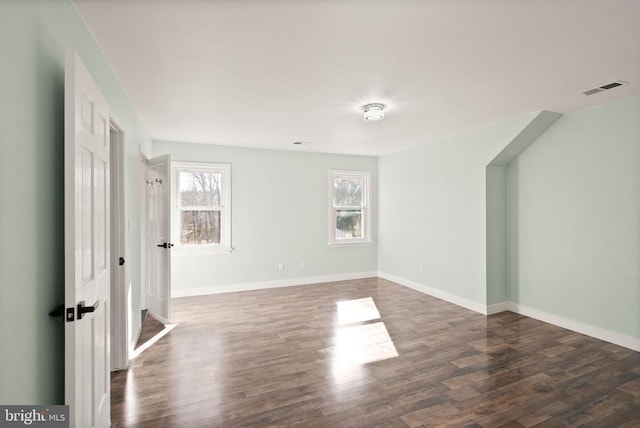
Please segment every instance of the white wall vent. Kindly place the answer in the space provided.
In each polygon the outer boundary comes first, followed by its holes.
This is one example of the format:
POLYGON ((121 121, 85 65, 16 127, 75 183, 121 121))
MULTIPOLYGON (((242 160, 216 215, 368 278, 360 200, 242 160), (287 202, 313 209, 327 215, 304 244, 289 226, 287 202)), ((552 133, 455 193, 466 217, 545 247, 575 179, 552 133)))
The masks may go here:
POLYGON ((602 86, 595 88, 582 92, 585 95, 591 95, 620 86, 625 85, 623 84, 628 84, 628 82, 617 80, 619 81, 617 81, 602 85, 602 86))

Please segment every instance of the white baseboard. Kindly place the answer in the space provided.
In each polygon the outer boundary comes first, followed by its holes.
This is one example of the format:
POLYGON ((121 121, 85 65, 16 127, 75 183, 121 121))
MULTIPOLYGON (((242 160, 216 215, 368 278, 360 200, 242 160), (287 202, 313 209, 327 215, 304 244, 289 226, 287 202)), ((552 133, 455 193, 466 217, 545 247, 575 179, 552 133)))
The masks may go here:
POLYGON ((384 272, 378 272, 377 276, 423 293, 442 300, 449 302, 485 315, 487 314, 487 307, 484 305, 461 297, 445 291, 422 284, 384 272))
POLYGON ((567 329, 630 349, 640 352, 640 339, 619 333, 606 329, 590 325, 536 309, 510 302, 505 302, 509 311, 516 313, 567 329))
MULTIPOLYGON (((441 290, 384 272, 361 272, 352 273, 261 282, 247 283, 172 290, 172 297, 182 297, 225 293, 305 285, 339 281, 379 277, 407 287, 431 296, 485 315, 490 315, 506 311, 510 311, 611 343, 640 352, 640 339, 598 327, 590 325, 511 302, 503 302, 485 306, 481 304, 441 290)), ((132 345, 132 350, 137 342, 140 331, 138 331, 132 345)))
POLYGON ((490 305, 487 305, 486 310, 486 315, 491 315, 496 314, 501 312, 510 311, 509 307, 510 302, 502 302, 494 304, 490 305))
POLYGON ((204 295, 256 290, 314 284, 339 281, 369 278, 378 276, 376 271, 371 272, 362 272, 299 278, 260 282, 247 283, 213 286, 185 289, 173 289, 171 293, 172 297, 183 297, 204 295))
POLYGON ((383 272, 378 272, 379 277, 407 287, 431 296, 486 315, 490 315, 506 311, 510 311, 516 313, 589 336, 611 343, 640 352, 640 339, 602 328, 586 324, 560 316, 511 302, 502 302, 485 306, 450 293, 390 274, 383 272))

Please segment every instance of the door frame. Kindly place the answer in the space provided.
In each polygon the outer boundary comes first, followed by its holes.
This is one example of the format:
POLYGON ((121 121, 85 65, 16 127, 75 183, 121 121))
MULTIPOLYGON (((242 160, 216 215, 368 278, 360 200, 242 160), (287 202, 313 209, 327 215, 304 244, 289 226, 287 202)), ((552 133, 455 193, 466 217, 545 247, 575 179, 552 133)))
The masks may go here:
POLYGON ((128 276, 126 258, 125 231, 126 233, 124 169, 124 132, 115 119, 111 118, 109 131, 111 135, 111 245, 111 363, 111 371, 122 370, 128 367, 130 351, 129 346, 130 305, 127 281, 128 276), (125 264, 121 266, 118 261, 121 256, 125 259, 125 264))
POLYGON ((148 157, 140 150, 139 155, 140 164, 139 167, 139 188, 140 218, 140 258, 141 262, 140 271, 140 285, 140 310, 146 310, 146 282, 147 270, 146 253, 147 249, 146 240, 147 218, 148 214, 147 199, 147 192, 148 188, 146 180, 147 164, 148 157))

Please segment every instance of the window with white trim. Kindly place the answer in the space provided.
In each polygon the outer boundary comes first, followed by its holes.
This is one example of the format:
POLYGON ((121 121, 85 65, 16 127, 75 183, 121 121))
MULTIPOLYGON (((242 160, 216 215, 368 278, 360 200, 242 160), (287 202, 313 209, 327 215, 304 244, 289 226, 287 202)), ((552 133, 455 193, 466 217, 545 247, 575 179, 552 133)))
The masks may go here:
POLYGON ((330 170, 329 175, 329 185, 330 211, 329 232, 330 236, 329 243, 333 245, 371 242, 370 181, 370 173, 359 171, 346 171, 330 170))
POLYGON ((229 252, 231 248, 231 231, 230 164, 210 164, 186 162, 174 162, 175 191, 174 196, 174 240, 177 249, 190 249, 199 252, 229 252))

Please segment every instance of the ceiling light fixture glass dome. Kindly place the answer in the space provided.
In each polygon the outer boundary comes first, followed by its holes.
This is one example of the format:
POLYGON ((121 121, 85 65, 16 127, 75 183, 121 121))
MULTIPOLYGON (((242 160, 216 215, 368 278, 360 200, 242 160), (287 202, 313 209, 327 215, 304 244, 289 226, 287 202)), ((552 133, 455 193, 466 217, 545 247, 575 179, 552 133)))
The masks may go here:
POLYGON ((362 109, 364 113, 364 121, 381 121, 384 117, 384 105, 380 103, 372 103, 364 105, 362 109))

